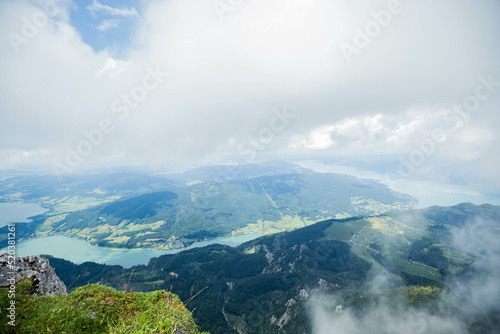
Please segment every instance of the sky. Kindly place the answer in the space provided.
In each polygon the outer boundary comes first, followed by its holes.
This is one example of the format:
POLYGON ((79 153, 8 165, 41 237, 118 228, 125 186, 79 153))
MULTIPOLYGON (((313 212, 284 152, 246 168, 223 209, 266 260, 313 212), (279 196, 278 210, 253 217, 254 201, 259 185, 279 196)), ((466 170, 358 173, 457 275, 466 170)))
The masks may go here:
POLYGON ((500 4, 497 0, 390 1, 368 0, 191 0, 114 0, 0 0, 0 142, 0 168, 17 170, 39 168, 61 175, 81 172, 97 166, 144 165, 157 170, 208 163, 249 162, 268 159, 319 160, 357 166, 383 173, 391 179, 436 180, 500 189, 499 159, 500 53, 499 35, 500 29, 500 4))

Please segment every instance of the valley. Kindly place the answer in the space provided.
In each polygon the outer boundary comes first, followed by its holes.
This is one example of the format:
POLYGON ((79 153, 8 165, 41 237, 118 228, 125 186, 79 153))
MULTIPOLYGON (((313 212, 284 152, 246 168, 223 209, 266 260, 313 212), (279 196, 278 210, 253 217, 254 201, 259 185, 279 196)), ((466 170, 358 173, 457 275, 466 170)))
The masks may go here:
MULTIPOLYGON (((61 183, 51 183, 42 175, 23 175, 0 180, 2 200, 41 204, 47 211, 30 218, 32 222, 16 224, 19 252, 46 254, 57 274, 71 290, 91 284, 110 286, 118 290, 125 286, 135 292, 170 291, 186 301, 200 330, 212 333, 285 333, 312 332, 317 325, 310 315, 324 313, 341 321, 343 312, 354 318, 363 316, 380 308, 404 317, 434 311, 439 317, 448 318, 466 311, 459 307, 444 308, 440 305, 459 305, 457 293, 468 295, 476 281, 488 280, 496 273, 481 247, 481 242, 494 249, 494 242, 485 243, 483 233, 496 239, 499 230, 500 206, 465 203, 450 207, 437 206, 415 210, 416 199, 393 191, 378 182, 340 174, 319 173, 290 164, 263 164, 245 165, 239 173, 232 175, 221 173, 226 167, 205 167, 161 176, 135 173, 80 175, 61 183)), ((500 327, 500 319, 485 313, 470 299, 470 314, 458 325, 469 333, 482 333, 482 329, 500 327)))
MULTIPOLYGON (((326 220, 292 231, 262 237, 245 243, 235 248, 221 245, 213 245, 151 259, 148 265, 125 269, 119 266, 107 266, 88 262, 78 265, 61 259, 49 258, 57 273, 64 282, 78 286, 88 282, 119 287, 126 283, 135 291, 148 291, 163 289, 176 293, 184 300, 206 287, 190 304, 194 318, 200 329, 215 333, 251 333, 270 332, 283 333, 310 332, 312 327, 307 310, 321 299, 336 301, 332 309, 341 304, 346 313, 361 314, 382 301, 387 308, 395 308, 395 313, 405 309, 418 315, 423 310, 435 310, 440 317, 450 317, 450 312, 465 312, 454 298, 469 298, 470 289, 476 289, 477 276, 481 281, 494 279, 495 269, 484 265, 487 259, 483 257, 480 243, 487 247, 496 247, 490 241, 498 239, 500 207, 489 205, 478 206, 465 203, 452 207, 436 207, 377 215, 326 220), (459 238, 472 226, 476 227, 477 236, 468 240, 469 246, 459 238), (439 301, 443 298, 452 309, 439 309, 439 301), (491 235, 493 239, 486 240, 480 235, 491 235)), ((493 315, 486 322, 480 319, 484 314, 482 308, 471 301, 463 325, 469 328, 469 333, 482 333, 474 329, 479 322, 486 326, 499 326, 500 320, 493 315)))
POLYGON ((40 204, 49 210, 44 214, 34 217, 32 223, 22 227, 21 238, 28 238, 60 235, 82 239, 100 247, 123 248, 145 248, 163 250, 184 248, 195 242, 215 238, 257 233, 263 235, 289 231, 326 219, 378 214, 389 211, 411 209, 417 201, 408 195, 396 193, 380 183, 339 174, 319 173, 290 164, 283 163, 279 165, 262 163, 244 166, 234 178, 219 177, 226 167, 196 169, 178 174, 168 174, 169 179, 157 176, 131 173, 104 175, 75 176, 61 183, 46 176, 18 176, 0 181, 0 195, 3 200, 17 199, 40 204))

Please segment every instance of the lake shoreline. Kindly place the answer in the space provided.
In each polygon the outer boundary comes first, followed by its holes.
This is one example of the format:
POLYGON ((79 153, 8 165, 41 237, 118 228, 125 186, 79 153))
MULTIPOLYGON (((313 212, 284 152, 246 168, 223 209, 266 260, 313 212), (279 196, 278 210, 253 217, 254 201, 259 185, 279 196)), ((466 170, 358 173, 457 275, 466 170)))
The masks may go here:
MULTIPOLYGON (((265 235, 258 233, 249 233, 247 234, 242 234, 231 236, 227 236, 195 241, 185 247, 169 249, 143 248, 135 248, 100 246, 96 245, 85 239, 80 238, 73 236, 62 234, 56 234, 43 236, 39 236, 30 238, 25 238, 18 240, 18 244, 21 244, 25 242, 40 239, 56 236, 60 236, 83 241, 88 243, 89 245, 103 249, 122 251, 126 250, 129 251, 140 251, 144 250, 159 251, 180 251, 187 250, 198 247, 191 247, 192 245, 200 243, 208 242, 216 244, 215 240, 222 240, 228 238, 232 238, 250 236, 258 235, 258 236, 247 241, 249 241, 254 239, 265 235)), ((17 222, 20 223, 28 223, 26 222, 17 222)))
POLYGON ((197 242, 187 247, 173 250, 133 249, 101 247, 90 243, 84 240, 72 237, 59 235, 34 238, 27 240, 19 241, 16 245, 16 257, 21 257, 31 255, 48 255, 67 260, 77 264, 88 262, 93 262, 101 264, 118 265, 128 268, 138 265, 147 265, 150 259, 156 257, 169 254, 174 254, 191 249, 203 247, 214 244, 220 244, 235 247, 243 243, 260 237, 260 234, 248 234, 223 238, 218 238, 207 241, 197 242))

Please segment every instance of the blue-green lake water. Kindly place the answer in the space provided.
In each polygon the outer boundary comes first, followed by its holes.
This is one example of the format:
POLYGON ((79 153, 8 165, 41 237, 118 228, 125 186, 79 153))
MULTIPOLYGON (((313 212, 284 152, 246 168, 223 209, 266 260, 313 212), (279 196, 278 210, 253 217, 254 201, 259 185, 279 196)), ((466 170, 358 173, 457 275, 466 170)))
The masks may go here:
POLYGON ((4 226, 12 222, 30 222, 31 220, 27 218, 44 213, 48 210, 37 204, 32 203, 14 202, 0 202, 0 227, 4 226))
POLYGON ((180 249, 163 251, 159 250, 141 249, 130 250, 124 249, 113 249, 94 246, 87 242, 79 239, 62 236, 52 236, 19 242, 16 246, 16 256, 19 257, 30 255, 39 255, 44 254, 68 260, 78 264, 89 261, 103 264, 114 265, 120 265, 127 268, 137 265, 143 264, 147 264, 151 258, 166 254, 174 254, 189 249, 206 246, 212 244, 222 244, 235 247, 243 243, 255 239, 261 235, 255 234, 249 234, 238 236, 219 238, 195 243, 186 248, 180 249))

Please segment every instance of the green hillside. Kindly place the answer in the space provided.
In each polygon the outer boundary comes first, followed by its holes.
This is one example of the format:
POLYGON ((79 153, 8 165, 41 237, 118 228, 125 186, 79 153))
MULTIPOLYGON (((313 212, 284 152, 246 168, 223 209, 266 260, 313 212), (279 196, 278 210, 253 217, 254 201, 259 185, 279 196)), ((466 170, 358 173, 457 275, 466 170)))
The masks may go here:
MULTIPOLYGON (((118 291, 110 287, 95 285, 89 285, 78 288, 68 295, 64 296, 38 296, 30 295, 31 280, 27 279, 17 284, 15 301, 16 305, 16 319, 15 326, 8 324, 9 318, 2 316, 0 321, 0 333, 31 333, 35 334, 46 333, 108 333, 113 334, 146 333, 194 334, 199 333, 190 313, 175 294, 165 291, 155 291, 146 293, 118 291)), ((0 307, 3 315, 8 314, 7 308, 11 300, 6 289, 0 289, 0 307)))
POLYGON ((216 182, 196 183, 184 186, 168 186, 156 191, 121 199, 80 210, 64 213, 50 213, 37 217, 33 234, 38 236, 58 234, 81 238, 100 246, 132 248, 150 248, 165 249, 182 247, 198 240, 222 236, 257 233, 262 235, 294 230, 324 219, 376 214, 388 211, 411 208, 414 203, 411 197, 393 192, 385 186, 374 181, 360 180, 346 175, 315 173, 282 174, 242 180, 223 180, 216 182))

